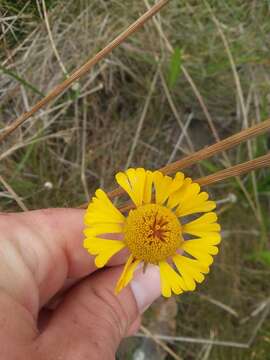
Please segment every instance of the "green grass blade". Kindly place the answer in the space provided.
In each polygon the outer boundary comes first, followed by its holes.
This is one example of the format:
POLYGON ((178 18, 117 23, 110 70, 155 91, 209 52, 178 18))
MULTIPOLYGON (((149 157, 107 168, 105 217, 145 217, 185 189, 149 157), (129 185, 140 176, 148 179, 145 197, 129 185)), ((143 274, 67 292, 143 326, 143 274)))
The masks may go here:
POLYGON ((170 88, 173 88, 175 85, 178 79, 181 72, 182 56, 182 51, 180 48, 176 47, 170 61, 168 76, 168 84, 170 88))
POLYGON ((270 266, 270 251, 266 250, 264 250, 256 252, 248 257, 248 259, 252 261, 259 262, 264 265, 266 266, 270 266))
POLYGON ((22 78, 17 74, 14 72, 0 65, 0 71, 9 76, 13 78, 21 84, 31 90, 35 93, 41 96, 43 96, 45 95, 34 86, 33 85, 22 78))

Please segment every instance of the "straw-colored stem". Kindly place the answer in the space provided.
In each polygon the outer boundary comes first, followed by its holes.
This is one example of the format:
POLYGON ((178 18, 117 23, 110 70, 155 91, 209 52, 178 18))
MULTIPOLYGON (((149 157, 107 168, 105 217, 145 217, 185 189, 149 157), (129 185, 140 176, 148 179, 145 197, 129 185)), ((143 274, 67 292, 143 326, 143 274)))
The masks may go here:
MULTIPOLYGON (((202 149, 196 152, 166 166, 159 170, 165 174, 171 174, 182 169, 189 167, 198 162, 213 156, 218 153, 222 151, 230 149, 249 139, 259 135, 265 132, 270 129, 270 119, 242 131, 227 138, 208 147, 202 149)), ((125 192, 121 188, 117 188, 107 194, 112 199, 119 196, 125 192)), ((258 159, 254 159, 255 163, 257 163, 258 159)), ((237 175, 230 175, 235 177, 237 175)), ((226 169, 227 172, 230 169, 226 169)), ((240 165, 243 165, 247 163, 245 163, 240 165)), ((214 176, 214 174, 209 176, 214 176)))
POLYGON ((215 183, 226 179, 232 177, 239 176, 243 174, 247 173, 260 168, 270 167, 270 153, 267 154, 259 157, 248 161, 228 168, 217 172, 213 174, 194 180, 196 182, 203 186, 215 183))
POLYGON ((65 90, 69 88, 73 83, 79 79, 88 72, 91 68, 105 57, 114 49, 118 46, 124 41, 131 35, 140 29, 144 24, 164 7, 170 0, 161 0, 145 13, 122 33, 111 42, 103 49, 99 52, 82 66, 70 75, 71 76, 57 86, 46 96, 38 102, 28 111, 24 113, 9 125, 7 129, 3 131, 0 135, 0 142, 4 140, 4 139, 21 125, 35 113, 54 99, 59 95, 65 90))
MULTIPOLYGON (((202 109, 206 119, 216 141, 216 142, 220 142, 220 138, 217 130, 203 98, 200 93, 194 81, 190 75, 188 71, 184 65, 181 65, 181 69, 187 81, 191 87, 202 109)), ((261 222, 261 216, 259 215, 260 209, 258 202, 257 203, 258 212, 255 206, 251 196, 242 182, 239 178, 235 178, 240 188, 243 192, 250 206, 259 222, 261 222)), ((166 36, 162 28, 160 21, 154 17, 153 21, 156 26, 157 30, 160 35, 160 38, 164 40, 166 47, 170 53, 173 53, 174 51, 173 47, 166 36)), ((231 164, 228 156, 224 151, 222 154, 224 158, 226 166, 231 166, 231 164)), ((144 0, 149 10, 150 7, 148 0, 144 0)), ((254 179, 256 180, 254 173, 253 172, 252 179, 254 184, 255 185, 254 179)), ((257 201, 256 192, 256 185, 254 186, 255 192, 255 197, 257 201)))
MULTIPOLYGON (((230 149, 249 139, 259 135, 270 129, 270 119, 266 120, 266 121, 244 130, 225 139, 210 146, 200 150, 160 169, 164 174, 170 174, 185 168, 189 167, 195 163, 213 156, 222 151, 230 149)), ((201 185, 207 185, 249 172, 256 169, 270 166, 270 154, 268 154, 249 161, 220 171, 205 177, 195 180, 197 182, 201 185)), ((124 192, 123 188, 118 187, 107 194, 111 199, 115 198, 123 194, 124 192)), ((125 211, 129 209, 124 207, 120 211, 125 211)), ((84 208, 88 205, 84 204, 79 207, 84 208)))
MULTIPOLYGON (((238 176, 260 168, 270 167, 270 153, 265 155, 257 158, 228 168, 217 172, 208 176, 193 180, 202 186, 210 185, 211 184, 225 180, 229 178, 238 176)), ((125 212, 135 207, 132 202, 127 202, 118 209, 122 212, 125 212)), ((110 198, 114 198, 114 197, 122 195, 124 191, 120 188, 118 188, 108 194, 110 198)), ((80 207, 85 208, 88 204, 85 204, 80 207)))
POLYGON ((0 183, 4 184, 3 185, 10 194, 12 197, 16 202, 20 208, 24 211, 28 211, 28 210, 24 203, 21 199, 13 189, 5 180, 0 174, 0 183))
POLYGON ((173 359, 178 360, 182 360, 182 358, 178 355, 170 348, 168 347, 166 343, 161 340, 157 338, 156 337, 152 332, 148 330, 145 326, 141 325, 140 328, 140 329, 146 336, 150 338, 166 351, 173 359))
POLYGON ((249 128, 235 134, 208 147, 206 147, 186 157, 168 165, 159 170, 165 174, 170 174, 181 169, 189 167, 199 161, 206 159, 215 155, 220 152, 231 149, 232 148, 247 140, 262 134, 268 130, 270 130, 270 119, 262 122, 249 128))
MULTIPOLYGON (((68 72, 63 62, 62 61, 56 46, 53 38, 51 29, 47 13, 46 5, 45 0, 42 0, 42 5, 44 17, 45 24, 47 29, 48 35, 52 48, 52 49, 60 67, 65 77, 69 77, 68 72)), ((38 5, 38 2, 37 3, 38 5)))
MULTIPOLYGON (((208 176, 193 180, 202 186, 209 185, 221 181, 225 180, 232 177, 239 176, 243 174, 257 169, 266 167, 270 167, 270 153, 246 162, 231 167, 217 172, 208 176)), ((133 208, 134 208, 134 204, 130 202, 127 202, 118 209, 122 212, 125 212, 133 208)))

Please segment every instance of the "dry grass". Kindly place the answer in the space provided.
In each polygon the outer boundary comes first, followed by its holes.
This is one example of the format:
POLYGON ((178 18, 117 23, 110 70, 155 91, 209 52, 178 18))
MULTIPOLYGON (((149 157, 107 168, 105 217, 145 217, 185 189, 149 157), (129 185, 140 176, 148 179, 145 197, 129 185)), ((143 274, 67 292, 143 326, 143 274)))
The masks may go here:
MULTIPOLYGON (((129 165, 157 168, 214 142, 217 136, 223 138, 269 117, 270 88, 269 67, 269 6, 267 1, 209 1, 219 27, 202 1, 171 1, 161 14, 94 68, 72 88, 37 114, 1 145, 0 164, 1 183, 0 194, 1 210, 8 211, 55 206, 76 206, 85 201, 99 185, 108 190, 114 189, 113 177, 115 172, 129 165), (182 70, 174 88, 167 83, 171 57, 168 42, 172 50, 179 46, 183 51, 182 70)), ((219 210, 224 236, 221 252, 207 281, 193 294, 186 294, 176 300, 175 330, 169 332, 160 325, 159 334, 175 337, 166 343, 183 359, 253 359, 265 360, 269 352, 270 330, 267 322, 260 323, 268 307, 270 266, 254 260, 254 255, 265 244, 261 240, 269 228, 269 170, 257 172, 255 179, 247 175, 241 177, 241 186, 233 179, 210 187, 210 193, 220 201, 219 210), (239 344, 247 344, 258 325, 262 326, 250 349, 238 348, 239 344), (226 202, 229 194, 235 194, 237 202, 226 202), (230 346, 216 345, 215 341, 228 341, 230 346), (253 213, 262 215, 258 221, 253 213)), ((4 1, 1 9, 2 50, 0 59, 2 72, 0 78, 1 129, 27 110, 64 78, 63 69, 69 74, 117 35, 146 10, 147 1, 65 1, 46 2, 48 26, 39 14, 44 8, 37 9, 35 2, 25 2, 14 9, 12 1, 4 1)), ((264 154, 269 150, 269 137, 264 135, 251 142, 251 151, 244 145, 226 154, 233 165, 264 154)), ((218 155, 212 161, 206 160, 186 171, 194 177, 203 177, 224 168, 227 159, 218 155)), ((136 349, 148 350, 149 342, 131 338, 132 355, 122 348, 121 359, 135 359, 136 349)), ((146 313, 145 324, 151 324, 160 311, 160 302, 146 313)), ((166 353, 159 353, 158 358, 162 359, 166 353)))

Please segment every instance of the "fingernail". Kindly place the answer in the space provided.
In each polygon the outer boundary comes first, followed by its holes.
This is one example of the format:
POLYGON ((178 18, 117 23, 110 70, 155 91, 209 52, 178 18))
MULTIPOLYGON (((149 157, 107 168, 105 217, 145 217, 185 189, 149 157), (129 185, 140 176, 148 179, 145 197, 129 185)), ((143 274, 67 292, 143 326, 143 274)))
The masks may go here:
POLYGON ((159 267, 154 265, 148 265, 148 266, 144 274, 142 268, 137 271, 130 285, 137 303, 140 313, 142 313, 161 295, 160 282, 160 278, 159 267))

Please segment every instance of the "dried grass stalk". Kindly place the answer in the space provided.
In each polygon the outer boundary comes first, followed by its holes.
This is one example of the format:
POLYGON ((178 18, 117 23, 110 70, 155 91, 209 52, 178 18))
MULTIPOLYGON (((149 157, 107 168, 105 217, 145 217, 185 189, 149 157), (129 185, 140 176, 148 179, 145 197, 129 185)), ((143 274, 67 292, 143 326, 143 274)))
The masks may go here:
MULTIPOLYGON (((23 114, 8 126, 0 135, 0 142, 6 138, 10 134, 40 109, 66 90, 76 81, 84 75, 96 64, 107 56, 112 50, 118 46, 131 35, 140 29, 145 23, 162 9, 170 0, 160 0, 122 33, 111 42, 102 50, 89 60, 72 74, 64 81, 58 85, 46 96, 37 103, 28 111, 23 114)), ((230 149, 243 142, 265 132, 270 129, 270 119, 265 121, 238 133, 190 155, 166 166, 159 170, 165 174, 170 174, 182 169, 190 166, 204 159, 206 159, 220 152, 230 149)), ((258 158, 229 168, 196 180, 195 181, 202 185, 208 185, 231 177, 240 175, 259 168, 270 166, 270 154, 258 158)), ((118 188, 108 193, 110 198, 114 198, 120 195, 124 192, 122 189, 118 188)))
MULTIPOLYGON (((266 167, 270 167, 270 153, 265 155, 257 158, 228 168, 217 172, 208 176, 193 180, 202 186, 210 185, 211 184, 225 180, 232 177, 239 176, 243 174, 257 169, 266 167)), ((123 194, 124 190, 122 188, 118 188, 108 193, 109 198, 114 198, 123 194)), ((118 208, 121 212, 125 212, 135 207, 132 202, 127 202, 118 208)), ((79 208, 86 208, 88 204, 84 204, 79 208)))
POLYGON ((208 176, 200 178, 196 180, 194 180, 202 186, 209 185, 217 182, 222 181, 228 178, 238 176, 242 174, 250 172, 260 168, 269 167, 270 165, 270 153, 269 153, 265 155, 257 158, 228 168, 217 172, 208 176))
MULTIPOLYGON (((182 169, 187 168, 200 161, 211 157, 221 152, 232 148, 249 139, 253 138, 270 130, 270 119, 267 120, 235 134, 208 147, 202 149, 196 152, 166 166, 159 170, 165 174, 172 174, 182 169)), ((269 155, 266 155, 259 158, 221 171, 215 174, 214 174, 197 180, 203 182, 202 185, 206 185, 226 179, 233 176, 237 176, 256 169, 262 167, 270 166, 269 155), (211 181, 216 178, 218 180, 211 181)), ((125 192, 120 188, 117 188, 107 194, 112 199, 121 195, 125 192)))
POLYGON ((118 46, 130 36, 141 28, 145 23, 162 9, 170 0, 160 0, 150 9, 145 13, 136 21, 131 25, 122 33, 111 42, 103 49, 99 52, 82 66, 74 72, 64 81, 60 84, 55 87, 50 93, 38 102, 28 111, 24 113, 9 125, 0 135, 0 142, 4 140, 4 139, 38 111, 52 100, 69 88, 73 83, 79 79, 88 72, 95 65, 100 61, 106 57, 110 52, 118 46))
MULTIPOLYGON (((270 166, 270 153, 260 157, 256 159, 252 160, 246 162, 217 172, 208 176, 193 180, 202 186, 209 185, 226 179, 231 177, 238 176, 245 173, 261 168, 270 166)), ((130 210, 135 207, 133 203, 129 202, 119 208, 120 212, 125 212, 130 210)))
POLYGON ((166 343, 156 337, 152 332, 148 330, 145 326, 141 325, 140 328, 140 329, 146 336, 150 338, 164 350, 169 354, 170 354, 173 359, 178 360, 183 360, 180 356, 175 353, 172 349, 168 347, 166 343))

